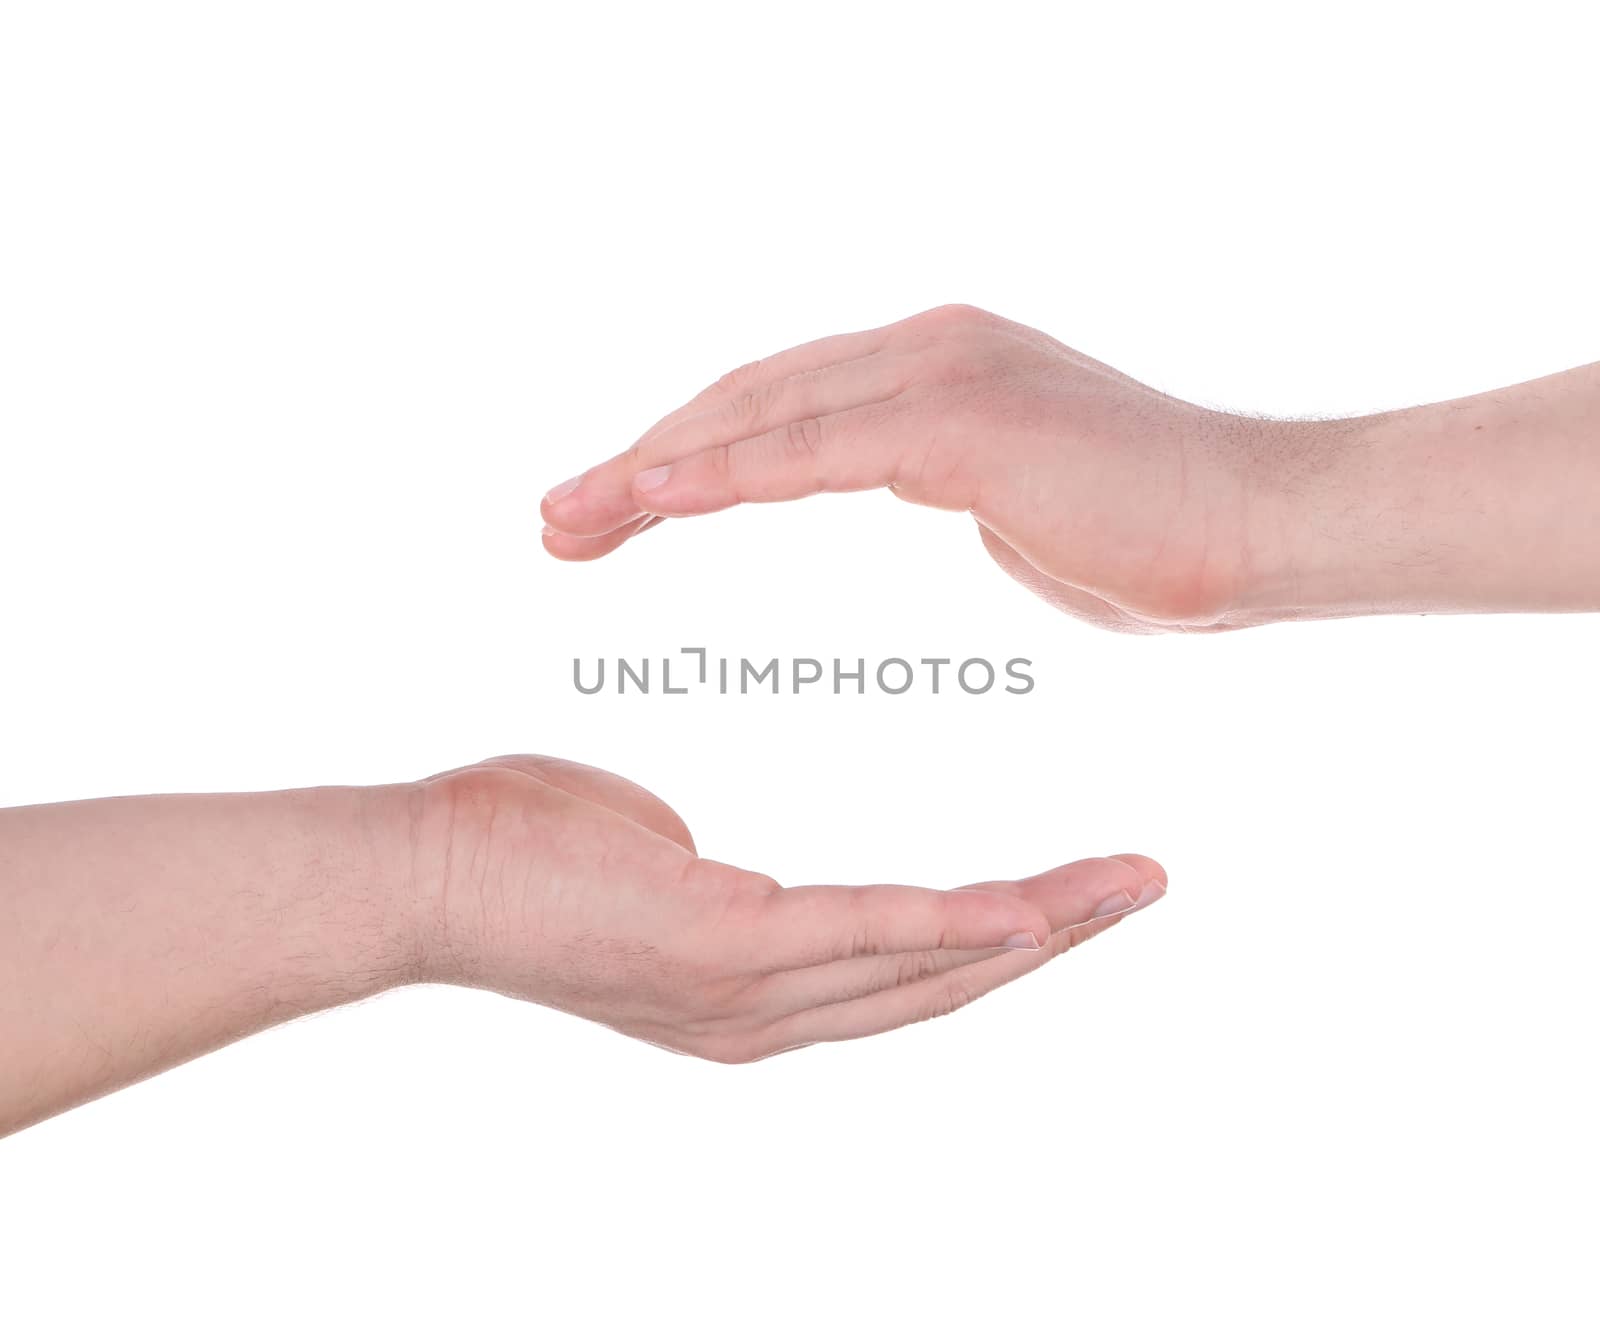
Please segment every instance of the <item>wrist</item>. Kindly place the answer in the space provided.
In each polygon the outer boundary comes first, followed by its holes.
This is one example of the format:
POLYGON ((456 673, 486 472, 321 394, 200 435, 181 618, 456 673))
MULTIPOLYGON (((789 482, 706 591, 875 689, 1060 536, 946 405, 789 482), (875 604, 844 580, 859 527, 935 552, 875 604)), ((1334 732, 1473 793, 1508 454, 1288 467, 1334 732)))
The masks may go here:
POLYGON ((315 921, 322 930, 322 963, 319 969, 344 1000, 353 1000, 421 979, 427 959, 427 918, 415 861, 415 799, 419 784, 402 784, 365 787, 320 787, 271 795, 291 818, 302 863, 301 883, 306 905, 316 910, 315 921))
POLYGON ((1462 483, 1441 475, 1434 460, 1436 427, 1428 422, 1425 408, 1346 419, 1276 424, 1270 463, 1252 462, 1260 484, 1254 491, 1247 548, 1252 557, 1250 579, 1240 601, 1240 624, 1447 609, 1461 584, 1463 555, 1455 534, 1459 521, 1451 509, 1451 489, 1462 483))
POLYGON ((496 939, 489 924, 504 921, 503 901, 487 898, 487 854, 493 834, 520 830, 518 798, 508 792, 508 784, 530 787, 528 777, 487 763, 455 769, 416 783, 373 790, 383 832, 396 838, 382 847, 391 855, 384 879, 396 902, 394 947, 406 981, 485 987, 491 985, 495 976, 486 968, 485 947, 496 939))

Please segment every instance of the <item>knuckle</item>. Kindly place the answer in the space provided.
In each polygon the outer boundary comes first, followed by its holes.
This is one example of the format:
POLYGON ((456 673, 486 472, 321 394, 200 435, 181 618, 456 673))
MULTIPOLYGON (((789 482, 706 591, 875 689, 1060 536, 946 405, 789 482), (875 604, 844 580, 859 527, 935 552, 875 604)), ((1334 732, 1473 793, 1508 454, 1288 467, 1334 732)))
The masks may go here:
POLYGON ((921 315, 926 325, 938 329, 974 327, 996 321, 994 314, 970 304, 960 303, 949 303, 932 309, 921 315))
POLYGON ((796 459, 813 458, 821 452, 824 434, 820 420, 814 416, 791 421, 784 429, 783 445, 787 454, 796 459))
POLYGON ((897 966, 894 987, 901 987, 916 983, 931 977, 939 972, 942 967, 935 952, 922 951, 906 956, 897 966))
POLYGON ((725 373, 712 384, 708 391, 716 393, 733 393, 753 379, 763 367, 765 360, 758 359, 741 365, 725 373))
POLYGON ((727 405, 725 416, 733 425, 748 425, 759 421, 768 411, 773 401, 773 391, 771 385, 762 385, 734 392, 727 405))
POLYGON ((952 1014, 970 1004, 976 998, 976 993, 964 983, 954 982, 941 987, 931 1000, 922 1018, 928 1020, 952 1014))

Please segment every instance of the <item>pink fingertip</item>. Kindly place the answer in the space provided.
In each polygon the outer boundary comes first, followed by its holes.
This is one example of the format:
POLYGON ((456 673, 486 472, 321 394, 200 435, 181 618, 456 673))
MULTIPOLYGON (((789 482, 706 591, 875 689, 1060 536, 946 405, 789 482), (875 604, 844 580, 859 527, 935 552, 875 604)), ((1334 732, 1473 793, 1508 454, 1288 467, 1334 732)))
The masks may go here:
POLYGON ((545 502, 553 504, 560 501, 575 492, 583 481, 584 475, 572 478, 552 488, 545 496, 545 502))

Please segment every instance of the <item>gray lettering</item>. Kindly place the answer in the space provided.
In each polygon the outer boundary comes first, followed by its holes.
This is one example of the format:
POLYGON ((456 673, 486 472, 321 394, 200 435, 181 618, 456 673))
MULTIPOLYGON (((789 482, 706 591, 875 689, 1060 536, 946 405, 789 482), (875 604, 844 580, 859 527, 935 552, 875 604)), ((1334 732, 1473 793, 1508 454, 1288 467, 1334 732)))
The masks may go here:
POLYGON ((1016 668, 1023 667, 1031 667, 1031 660, 1024 658, 1013 658, 1007 662, 1006 667, 1008 676, 1015 680, 1025 683, 1022 688, 1016 688, 1010 685, 1006 686, 1006 692, 1014 694, 1027 694, 1035 687, 1034 677, 1016 668))
POLYGON ((993 687, 995 680, 995 669, 987 660, 980 658, 972 658, 962 663, 958 670, 958 679, 962 689, 971 694, 981 694, 986 693, 993 687), (967 674, 968 668, 975 665, 982 666, 987 674, 987 679, 980 689, 975 689, 967 683, 967 674))
POLYGON ((636 673, 627 660, 618 657, 617 661, 618 675, 618 694, 625 692, 626 680, 632 680, 639 690, 645 693, 649 693, 649 658, 642 660, 642 674, 636 673))
POLYGON ((772 678, 772 693, 779 693, 778 659, 774 657, 759 673, 747 659, 740 658, 741 674, 741 694, 748 693, 749 678, 753 672, 755 684, 761 684, 769 674, 772 678))
POLYGON ((914 674, 913 669, 909 662, 899 658, 890 658, 879 664, 876 675, 878 686, 885 693, 895 695, 904 693, 910 688, 914 674), (897 689, 891 689, 884 679, 884 672, 890 665, 896 665, 904 669, 906 679, 904 684, 897 689))

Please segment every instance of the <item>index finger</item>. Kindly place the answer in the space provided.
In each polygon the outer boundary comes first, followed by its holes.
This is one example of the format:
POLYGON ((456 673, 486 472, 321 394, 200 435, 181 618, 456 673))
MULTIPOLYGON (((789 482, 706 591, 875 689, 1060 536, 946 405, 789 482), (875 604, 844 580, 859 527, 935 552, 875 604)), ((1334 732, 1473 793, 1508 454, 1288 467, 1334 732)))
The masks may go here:
POLYGON ((671 459, 671 447, 662 441, 678 425, 721 407, 736 406, 770 385, 866 358, 881 351, 889 342, 889 327, 884 327, 821 338, 740 366, 715 381, 690 400, 658 421, 627 449, 548 491, 540 504, 544 521, 563 535, 594 536, 609 532, 642 514, 629 496, 632 480, 639 471, 671 459))

